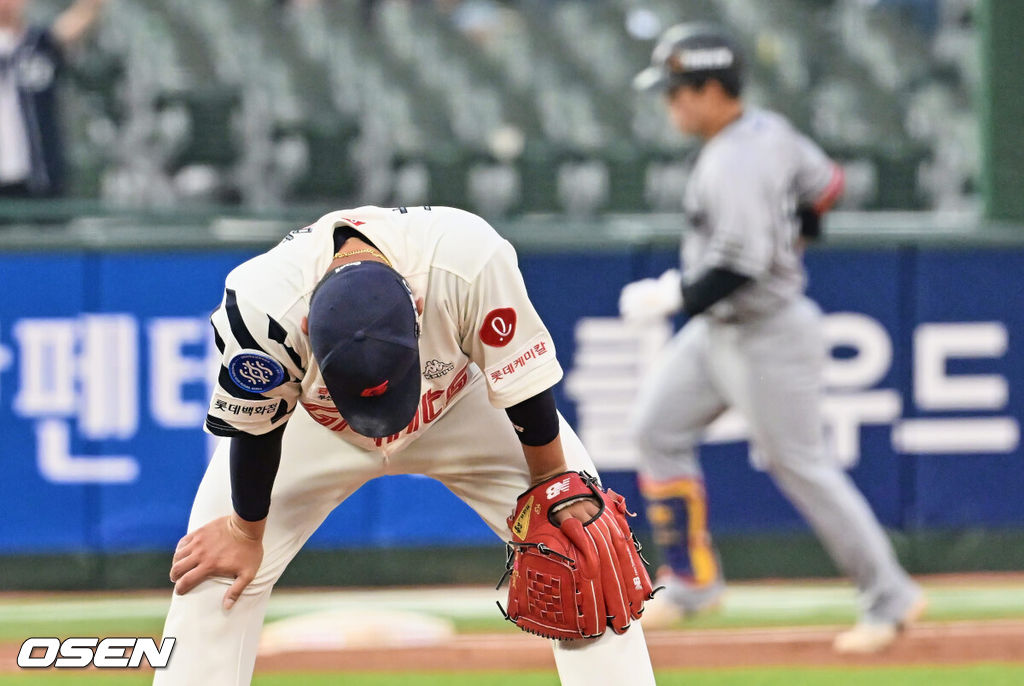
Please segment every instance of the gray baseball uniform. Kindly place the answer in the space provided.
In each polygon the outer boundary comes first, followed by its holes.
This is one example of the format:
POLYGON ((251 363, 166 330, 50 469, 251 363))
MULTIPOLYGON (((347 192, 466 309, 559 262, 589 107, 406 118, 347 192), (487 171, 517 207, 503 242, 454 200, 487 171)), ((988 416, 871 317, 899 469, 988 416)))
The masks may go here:
MULTIPOLYGON (((826 354, 818 306, 804 295, 805 275, 798 246, 797 205, 828 205, 842 188, 842 172, 814 143, 794 130, 782 116, 767 111, 749 110, 706 143, 695 164, 685 197, 685 209, 692 226, 683 239, 684 282, 691 283, 712 268, 723 268, 749 277, 753 280, 716 303, 704 314, 693 318, 670 342, 639 396, 632 427, 645 460, 641 470, 645 494, 652 499, 703 497, 702 474, 695 450, 704 428, 731 406, 739 410, 747 420, 756 449, 756 466, 769 472, 776 484, 808 521, 840 569, 851 577, 860 593, 865 620, 895 623, 904 616, 920 592, 897 562, 889 542, 862 494, 824 449, 821 413, 822 368, 826 354)), ((688 523, 676 542, 690 547, 691 578, 721 582, 708 535, 698 532, 706 523, 705 512, 691 509, 688 523)))

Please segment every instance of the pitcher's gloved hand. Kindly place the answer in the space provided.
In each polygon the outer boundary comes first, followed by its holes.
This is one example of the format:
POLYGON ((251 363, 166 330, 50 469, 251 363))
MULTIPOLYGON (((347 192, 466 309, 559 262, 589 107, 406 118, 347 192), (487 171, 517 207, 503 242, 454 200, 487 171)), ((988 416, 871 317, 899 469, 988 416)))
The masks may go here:
POLYGON ((499 584, 508 576, 510 580, 506 618, 526 631, 550 638, 567 640, 598 637, 609 627, 616 633, 625 633, 633 619, 641 617, 644 602, 653 595, 653 588, 636 540, 627 522, 628 513, 623 496, 599 486, 595 478, 583 472, 567 472, 553 477, 531 488, 519 496, 514 514, 507 520, 512 534, 505 574, 499 584), (571 516, 557 524, 559 510, 582 500, 595 504, 597 512, 586 522, 571 516))

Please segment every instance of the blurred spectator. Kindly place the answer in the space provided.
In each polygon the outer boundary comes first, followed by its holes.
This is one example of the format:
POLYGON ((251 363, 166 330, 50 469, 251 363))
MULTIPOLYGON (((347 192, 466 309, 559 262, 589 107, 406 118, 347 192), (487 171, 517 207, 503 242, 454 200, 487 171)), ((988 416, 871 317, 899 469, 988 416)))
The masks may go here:
POLYGON ((502 27, 503 21, 503 15, 501 7, 495 0, 437 0, 436 5, 440 11, 448 15, 454 27, 470 39, 479 44, 487 43, 502 27))
POLYGON ((359 4, 361 21, 366 29, 374 30, 376 25, 376 20, 377 10, 381 0, 360 0, 359 4))
POLYGON ((284 8, 292 6, 302 8, 312 6, 318 4, 320 0, 274 0, 279 7, 284 8))
POLYGON ((25 17, 26 0, 0 0, 0 197, 43 197, 60 195, 64 189, 64 152, 60 133, 56 84, 64 65, 65 51, 88 33, 98 17, 105 0, 77 0, 49 25, 28 24, 25 17))
POLYGON ((899 11, 927 37, 933 37, 938 27, 940 10, 938 0, 869 0, 868 4, 887 6, 899 11))

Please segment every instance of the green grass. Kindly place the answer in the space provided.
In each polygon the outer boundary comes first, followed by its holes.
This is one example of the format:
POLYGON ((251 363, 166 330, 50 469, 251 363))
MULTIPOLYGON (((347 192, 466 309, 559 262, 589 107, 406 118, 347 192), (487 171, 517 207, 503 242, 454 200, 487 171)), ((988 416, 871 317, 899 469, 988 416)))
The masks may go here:
MULTIPOLYGON (((658 673, 658 686, 1004 686, 1018 686, 1024 682, 1024 665, 981 664, 972 666, 883 668, 782 668, 695 670, 666 670, 658 673)), ((288 673, 257 675, 252 686, 557 686, 558 680, 554 673, 528 672, 517 673, 499 672, 413 674, 409 673, 367 674, 288 673)), ((91 672, 54 673, 41 672, 30 674, 0 674, 0 686, 44 686, 74 684, 85 686, 141 686, 150 684, 151 676, 144 674, 95 674, 91 672)))
MULTIPOLYGON (((170 595, 164 593, 151 595, 109 596, 63 594, 29 597, 0 598, 0 640, 19 641, 28 636, 51 635, 62 637, 73 635, 160 635, 170 595)), ((690 619, 679 626, 693 629, 782 626, 841 625, 853 622, 856 614, 856 598, 849 585, 833 583, 787 584, 738 584, 730 588, 719 611, 690 619)), ((926 584, 930 605, 926 619, 936 621, 1024 618, 1024 585, 1017 583, 992 583, 975 586, 926 584)), ((416 601, 416 593, 410 593, 390 600, 389 608, 412 610, 449 618, 460 633, 516 631, 515 627, 502 619, 491 601, 478 598, 458 601, 458 591, 426 605, 404 605, 416 601)), ((285 593, 272 597, 268 611, 268 621, 313 611, 345 601, 347 594, 285 593)), ((364 598, 362 607, 381 607, 378 601, 364 598)))
MULTIPOLYGON (((1024 683, 1024 647, 1020 663, 896 668, 811 668, 787 667, 705 670, 665 670, 658 673, 658 686, 1019 686, 1024 683)), ((45 595, 0 597, 0 640, 19 642, 28 636, 111 635, 160 635, 169 597, 165 594, 146 595, 51 594, 45 595)), ((700 628, 846 624, 855 618, 855 596, 849 586, 834 583, 738 584, 731 588, 719 612, 690 620, 681 626, 700 628)), ((404 672, 388 674, 266 674, 256 676, 253 686, 558 686, 554 672, 496 672, 415 674, 404 672)), ((941 621, 971 619, 1024 618, 1024 583, 984 583, 975 586, 927 584, 931 605, 927 619, 941 621)), ((514 627, 500 618, 494 605, 470 594, 460 599, 458 592, 438 594, 436 600, 414 591, 392 596, 356 597, 357 605, 395 607, 450 617, 460 632, 501 631, 518 632, 514 627)), ((145 673, 108 672, 24 672, 0 675, 0 686, 60 685, 93 686, 150 686, 151 676, 145 673)), ((272 620, 351 601, 347 593, 283 593, 272 599, 268 619, 272 620)))
POLYGON ((60 638, 71 636, 161 636, 163 627, 163 618, 143 618, 127 617, 96 620, 81 619, 60 621, 44 620, 9 622, 0 621, 0 641, 20 642, 30 636, 56 636, 60 638))

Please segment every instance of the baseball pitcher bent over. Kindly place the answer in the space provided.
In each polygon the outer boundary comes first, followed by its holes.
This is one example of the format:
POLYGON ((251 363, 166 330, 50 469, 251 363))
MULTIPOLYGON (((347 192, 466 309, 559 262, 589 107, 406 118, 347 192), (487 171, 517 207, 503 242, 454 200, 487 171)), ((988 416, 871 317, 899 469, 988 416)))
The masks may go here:
POLYGON ((310 226, 293 231, 275 248, 242 264, 228 275, 222 304, 211 317, 222 362, 206 422, 207 431, 222 437, 196 495, 187 533, 177 546, 170 575, 176 587, 164 631, 178 640, 168 668, 155 674, 155 686, 241 686, 251 681, 267 601, 284 568, 331 511, 368 480, 391 474, 421 474, 436 478, 473 508, 501 539, 511 539, 515 551, 507 616, 526 630, 564 639, 553 643, 561 684, 578 686, 608 683, 655 684, 642 629, 635 624, 651 591, 649 577, 638 561, 621 497, 599 487, 590 457, 556 410, 551 389, 563 376, 549 334, 529 301, 513 248, 479 217, 453 208, 361 208, 330 213, 310 226), (525 578, 537 573, 556 575, 567 583, 562 593, 522 585, 525 578))

